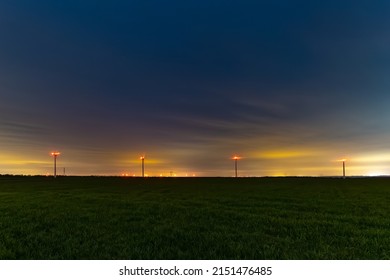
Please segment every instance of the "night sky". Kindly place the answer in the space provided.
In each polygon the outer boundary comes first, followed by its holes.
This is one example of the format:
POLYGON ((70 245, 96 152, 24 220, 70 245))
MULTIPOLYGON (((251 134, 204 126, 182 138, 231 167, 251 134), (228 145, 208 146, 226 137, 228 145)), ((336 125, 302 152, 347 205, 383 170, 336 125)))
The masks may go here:
POLYGON ((62 174, 64 166, 68 175, 141 175, 140 155, 145 155, 145 173, 151 176, 176 174, 180 176, 234 176, 234 155, 242 157, 238 164, 240 176, 340 175, 342 171, 339 159, 347 158, 347 175, 390 175, 390 1, 339 1, 266 1, 190 0, 184 1, 114 0, 110 1, 88 0, 79 1, 69 0, 1 0, 0 5, 0 174, 52 174, 53 159, 50 152, 59 150, 58 173, 62 174))

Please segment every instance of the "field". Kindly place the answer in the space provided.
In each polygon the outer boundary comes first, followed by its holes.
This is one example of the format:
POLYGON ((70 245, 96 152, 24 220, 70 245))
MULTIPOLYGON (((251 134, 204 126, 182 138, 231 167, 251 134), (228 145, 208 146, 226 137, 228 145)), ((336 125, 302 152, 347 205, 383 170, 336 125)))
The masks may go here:
POLYGON ((138 178, 92 177, 32 177, 0 176, 0 259, 386 259, 390 259, 390 178, 348 178, 344 180, 336 178, 138 178))

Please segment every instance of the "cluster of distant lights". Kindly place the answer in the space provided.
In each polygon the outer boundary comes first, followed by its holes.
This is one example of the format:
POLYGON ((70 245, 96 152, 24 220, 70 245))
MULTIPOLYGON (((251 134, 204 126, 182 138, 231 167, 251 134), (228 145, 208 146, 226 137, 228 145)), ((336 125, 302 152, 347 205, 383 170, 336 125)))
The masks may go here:
MULTIPOLYGON (((169 175, 159 174, 159 176, 153 176, 156 177, 178 177, 178 175, 176 174, 169 175)), ((121 176, 126 177, 137 177, 137 175, 135 174, 122 173, 121 176)), ((196 174, 190 174, 192 175, 186 174, 185 173, 185 177, 196 177, 196 174)), ((144 177, 151 177, 147 174, 144 174, 144 177)))
MULTIPOLYGON (((56 166, 56 162, 57 158, 61 153, 57 151, 49 153, 54 157, 54 170, 53 172, 55 178, 56 176, 57 170, 56 166)), ((140 156, 140 159, 142 163, 142 171, 141 176, 144 177, 149 177, 149 175, 144 173, 144 166, 145 156, 140 156)), ((158 177, 177 177, 179 176, 175 173, 173 173, 171 172, 170 176, 166 175, 165 176, 161 173, 158 177)), ((135 174, 122 173, 122 176, 125 177, 137 177, 137 175, 135 174)), ((189 174, 185 174, 185 177, 191 177, 189 176, 196 177, 196 174, 194 173, 190 175, 189 174)), ((50 174, 46 174, 47 176, 50 174)))
MULTIPOLYGON (((235 168, 235 177, 238 177, 238 160, 242 160, 242 157, 238 156, 234 156, 230 159, 234 160, 235 168)), ((56 162, 57 158, 61 153, 57 151, 53 152, 51 152, 51 156, 55 157, 54 158, 54 170, 53 172, 55 178, 56 176, 56 162)), ((144 177, 149 177, 149 175, 144 173, 144 168, 145 156, 140 156, 140 158, 142 165, 142 171, 141 176, 144 177)), ((344 158, 337 161, 342 162, 343 174, 344 179, 346 176, 346 163, 347 159, 344 158)), ((179 176, 175 173, 173 173, 171 171, 170 175, 165 175, 165 176, 161 173, 160 175, 155 177, 175 177, 179 176)), ((123 177, 137 177, 136 174, 121 173, 123 177)), ((191 176, 196 178, 196 174, 193 173, 191 176)), ((185 177, 190 177, 190 175, 185 173, 185 177)))

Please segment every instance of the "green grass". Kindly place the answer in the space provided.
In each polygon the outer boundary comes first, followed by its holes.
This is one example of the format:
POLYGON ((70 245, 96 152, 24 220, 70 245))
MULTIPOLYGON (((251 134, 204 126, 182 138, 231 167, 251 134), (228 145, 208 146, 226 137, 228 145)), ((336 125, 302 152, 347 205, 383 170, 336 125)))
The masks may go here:
POLYGON ((47 177, 14 177, 0 176, 0 259, 386 259, 390 259, 390 178, 350 178, 345 180, 328 178, 144 178, 66 177, 53 178, 47 177))

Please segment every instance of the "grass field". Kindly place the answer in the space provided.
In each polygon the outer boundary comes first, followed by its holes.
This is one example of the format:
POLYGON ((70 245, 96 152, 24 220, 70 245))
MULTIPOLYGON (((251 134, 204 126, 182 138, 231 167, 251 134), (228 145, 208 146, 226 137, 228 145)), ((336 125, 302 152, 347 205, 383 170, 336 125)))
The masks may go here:
POLYGON ((334 178, 139 178, 91 177, 22 177, 0 176, 0 259, 390 259, 390 178, 349 178, 345 180, 334 178))

